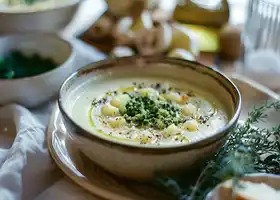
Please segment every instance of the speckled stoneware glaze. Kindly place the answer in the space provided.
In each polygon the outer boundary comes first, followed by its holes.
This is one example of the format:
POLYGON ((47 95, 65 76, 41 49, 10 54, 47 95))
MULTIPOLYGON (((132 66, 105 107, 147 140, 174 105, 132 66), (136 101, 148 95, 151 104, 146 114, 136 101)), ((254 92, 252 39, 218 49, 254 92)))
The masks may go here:
POLYGON ((148 180, 152 178, 155 172, 167 173, 170 174, 193 167, 198 163, 213 155, 216 151, 225 141, 230 131, 238 121, 241 109, 241 99, 240 94, 237 88, 229 79, 219 72, 195 62, 188 61, 180 59, 159 57, 146 57, 134 56, 107 60, 87 65, 71 75, 63 84, 60 90, 58 103, 67 130, 73 143, 78 146, 83 153, 96 163, 113 174, 131 179, 142 180, 148 180), (222 104, 229 117, 229 122, 217 132, 202 140, 183 144, 165 147, 163 146, 145 146, 121 142, 105 138, 96 133, 90 133, 76 123, 70 116, 71 111, 67 110, 65 103, 69 92, 76 89, 77 85, 85 84, 89 81, 95 81, 96 83, 109 76, 112 78, 121 76, 124 77, 130 77, 136 75, 144 78, 148 76, 156 76, 167 79, 174 79, 186 82, 199 88, 206 91, 211 91, 211 94, 218 98, 222 104))

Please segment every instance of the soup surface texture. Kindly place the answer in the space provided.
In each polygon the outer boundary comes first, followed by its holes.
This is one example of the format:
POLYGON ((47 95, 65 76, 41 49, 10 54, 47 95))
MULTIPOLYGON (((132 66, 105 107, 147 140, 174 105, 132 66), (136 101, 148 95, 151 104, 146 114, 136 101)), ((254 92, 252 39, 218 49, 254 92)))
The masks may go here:
POLYGON ((163 79, 150 77, 146 79, 134 77, 130 78, 109 79, 100 83, 92 82, 82 84, 69 94, 66 102, 67 110, 70 110, 70 115, 77 123, 90 132, 115 140, 128 143, 157 146, 171 146, 199 140, 209 136, 224 126, 228 122, 228 118, 222 107, 217 99, 209 94, 175 80, 171 80, 167 81, 163 79))

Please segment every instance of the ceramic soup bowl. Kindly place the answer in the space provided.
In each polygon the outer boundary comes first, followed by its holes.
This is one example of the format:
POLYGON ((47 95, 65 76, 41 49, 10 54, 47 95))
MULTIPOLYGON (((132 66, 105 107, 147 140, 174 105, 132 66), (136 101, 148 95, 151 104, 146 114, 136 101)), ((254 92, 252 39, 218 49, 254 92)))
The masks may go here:
POLYGON ((202 65, 198 63, 180 59, 160 57, 146 57, 134 56, 107 60, 87 65, 71 75, 63 84, 60 90, 58 103, 71 141, 79 147, 81 151, 93 161, 108 171, 119 176, 137 180, 151 180, 156 172, 170 174, 195 167, 196 164, 203 161, 211 156, 223 145, 229 134, 237 122, 240 114, 241 106, 241 99, 240 94, 237 88, 227 77, 211 68, 202 65), (100 131, 96 131, 89 126, 88 116, 91 116, 90 110, 94 96, 96 91, 100 91, 104 86, 104 93, 108 91, 108 87, 116 88, 121 87, 121 83, 115 80, 123 79, 132 81, 147 80, 151 77, 155 77, 166 82, 178 81, 189 86, 196 88, 203 93, 211 94, 220 104, 227 116, 227 122, 215 131, 206 132, 204 136, 187 142, 165 145, 151 145, 129 142, 105 134, 101 134, 100 131), (84 95, 84 100, 78 110, 79 114, 75 113, 74 108, 79 98, 84 95))

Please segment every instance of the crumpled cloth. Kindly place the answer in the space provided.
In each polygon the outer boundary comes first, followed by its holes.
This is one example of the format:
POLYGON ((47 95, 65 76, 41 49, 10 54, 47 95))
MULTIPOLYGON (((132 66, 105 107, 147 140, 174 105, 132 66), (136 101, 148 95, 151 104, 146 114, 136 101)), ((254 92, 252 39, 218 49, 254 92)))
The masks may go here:
POLYGON ((98 199, 88 193, 68 179, 63 174, 57 167, 52 160, 49 154, 46 143, 45 136, 46 125, 41 122, 35 115, 25 108, 21 106, 12 104, 14 105, 7 105, 0 109, 0 164, 0 199, 7 200, 80 200, 94 200, 98 199))
MULTIPOLYGON (((54 102, 54 100, 48 104, 33 110, 29 110, 19 105, 11 104, 0 108, 0 200, 96 200, 98 199, 87 192, 80 187, 76 185, 61 172, 52 160, 48 151, 46 141, 46 129, 48 121, 54 102)), ((80 54, 76 59, 77 68, 93 61, 103 59, 105 55, 102 55, 90 47, 84 45, 81 41, 75 40, 73 44, 80 54)))

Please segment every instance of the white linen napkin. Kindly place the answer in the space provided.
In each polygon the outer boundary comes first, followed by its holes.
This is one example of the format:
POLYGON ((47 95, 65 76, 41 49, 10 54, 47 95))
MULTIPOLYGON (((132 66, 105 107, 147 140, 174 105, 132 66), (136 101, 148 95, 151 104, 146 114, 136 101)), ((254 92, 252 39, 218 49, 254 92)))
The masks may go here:
MULTIPOLYGON (((65 177, 53 162, 48 152, 45 139, 45 131, 54 101, 51 101, 49 104, 30 111, 23 107, 15 104, 5 106, 0 108, 0 200, 97 200, 97 199, 65 177)), ((94 61, 100 60, 105 58, 105 56, 91 47, 76 39, 70 39, 77 53, 75 60, 75 66, 77 69, 82 66, 94 61)))
POLYGON ((48 152, 45 139, 45 131, 46 127, 36 116, 26 109, 18 105, 7 105, 0 109, 0 177, 0 199, 11 200, 66 200, 97 200, 94 197, 73 183, 60 172, 52 160, 48 152))

